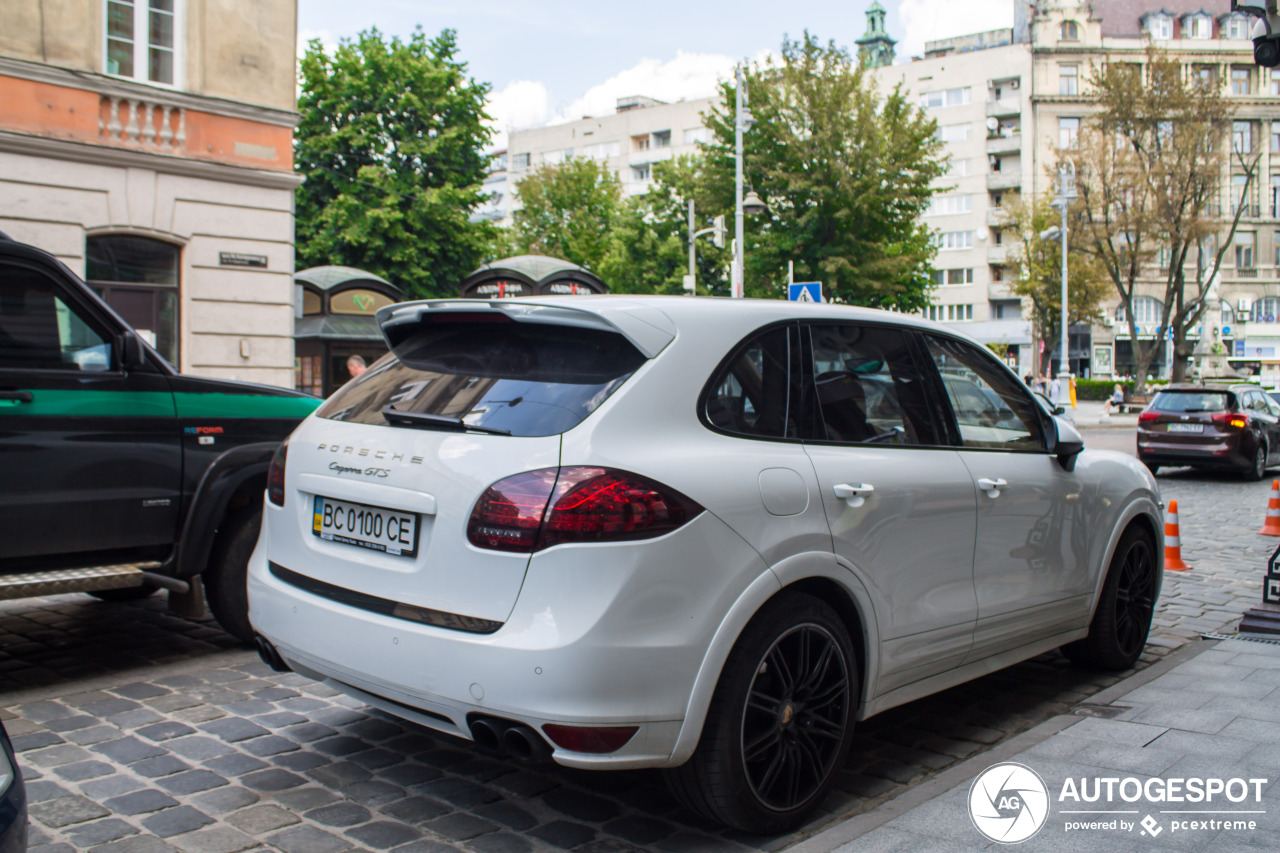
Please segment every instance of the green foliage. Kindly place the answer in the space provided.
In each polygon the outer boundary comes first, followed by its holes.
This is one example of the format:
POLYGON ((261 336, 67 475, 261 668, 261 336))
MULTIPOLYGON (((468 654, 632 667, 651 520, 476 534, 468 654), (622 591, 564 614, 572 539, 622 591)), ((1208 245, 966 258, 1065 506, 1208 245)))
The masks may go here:
POLYGON ((587 158, 571 158, 560 164, 540 167, 523 178, 518 187, 521 208, 514 216, 514 243, 524 252, 560 258, 598 272, 610 247, 610 234, 622 211, 622 191, 619 181, 606 165, 587 158))
MULTIPOLYGON (((771 61, 749 68, 747 89, 755 125, 744 136, 745 182, 765 199, 770 211, 745 222, 745 284, 748 295, 784 297, 788 261, 794 261, 796 280, 821 280, 829 300, 914 311, 929 303, 930 263, 935 250, 921 217, 946 166, 934 123, 900 87, 882 96, 868 73, 843 49, 833 43, 823 46, 807 32, 801 41, 783 41, 780 65, 771 61)), ((734 177, 733 81, 721 86, 722 103, 706 119, 715 139, 704 147, 706 205, 698 210, 732 213, 734 177)))
POLYGON ((406 42, 371 29, 341 43, 332 57, 313 39, 301 63, 300 121, 295 151, 296 168, 307 180, 296 192, 297 266, 340 264, 363 268, 404 287, 413 296, 456 295, 458 283, 479 264, 494 230, 489 223, 469 221, 481 201, 489 132, 484 126, 484 105, 490 86, 467 78, 465 64, 456 59, 457 47, 454 31, 447 30, 430 40, 419 30, 406 42))
MULTIPOLYGON (((1017 195, 1001 207, 1007 224, 1003 229, 1006 244, 1010 245, 1009 258, 1017 276, 1010 284, 1011 292, 1030 301, 1038 338, 1046 342, 1047 351, 1051 351, 1061 335, 1061 244, 1055 240, 1040 239, 1039 233, 1060 223, 1060 214, 1047 195, 1030 202, 1017 195)), ((1108 279, 1096 256, 1073 247, 1068 238, 1068 310, 1070 323, 1095 322, 1101 320, 1102 306, 1112 290, 1108 279)), ((1079 233, 1069 210, 1068 235, 1079 233)))
MULTIPOLYGON (((695 201, 696 231, 710 225, 709 204, 701 158, 685 156, 655 164, 653 185, 649 192, 629 198, 616 223, 601 274, 614 292, 673 294, 683 294, 683 277, 688 271, 688 201, 695 201)), ((701 294, 728 295, 729 249, 716 247, 705 235, 697 241, 696 264, 697 293, 701 294)))

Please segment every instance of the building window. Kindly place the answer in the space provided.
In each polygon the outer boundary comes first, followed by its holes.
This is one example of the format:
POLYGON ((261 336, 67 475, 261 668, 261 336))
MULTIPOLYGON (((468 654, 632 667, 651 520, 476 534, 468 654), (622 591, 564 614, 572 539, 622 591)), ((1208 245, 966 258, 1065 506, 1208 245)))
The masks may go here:
POLYGON ((1280 297, 1265 297, 1254 303, 1252 311, 1251 320, 1258 323, 1265 322, 1275 322, 1280 313, 1280 297))
POLYGON ((1074 96, 1078 94, 1078 65, 1059 65, 1059 95, 1074 96))
POLYGON ((1147 31, 1151 38, 1157 40, 1168 40, 1172 38, 1173 34, 1173 21, 1169 16, 1161 14, 1152 14, 1147 19, 1147 31))
POLYGON ((648 151, 651 147, 651 138, 649 134, 646 134, 632 137, 632 151, 648 151))
POLYGON ((1218 84, 1218 71, 1217 66, 1213 65, 1202 64, 1193 66, 1193 74, 1197 85, 1207 90, 1211 90, 1216 88, 1218 84))
POLYGON ((1271 176, 1270 197, 1270 217, 1275 218, 1280 217, 1280 174, 1273 173, 1271 176))
POLYGON ((1253 138, 1252 121, 1233 121, 1232 126, 1232 144, 1233 150, 1240 153, 1247 154, 1252 152, 1253 138))
POLYGON ((1060 41, 1079 41, 1079 27, 1077 23, 1073 21, 1064 21, 1060 27, 1060 41))
POLYGON ((178 0, 106 0, 106 73, 160 84, 177 85, 177 70, 180 66, 177 33, 178 25, 178 0))
POLYGON ((1253 269, 1255 265, 1256 245, 1256 232, 1237 232, 1234 243, 1235 255, 1235 265, 1237 269, 1253 269))
POLYGON ((972 195, 943 195, 934 197, 925 216, 943 216, 964 214, 972 212, 972 195))
POLYGON ((702 143, 709 143, 712 137, 711 132, 708 128, 702 127, 697 127, 684 130, 683 135, 683 142, 687 145, 702 143))
POLYGON ((1063 149, 1076 147, 1077 140, 1080 126, 1080 119, 1077 117, 1059 117, 1058 122, 1059 131, 1058 138, 1058 147, 1063 149))
POLYGON ((1270 85, 1269 94, 1273 96, 1280 96, 1280 69, 1271 69, 1270 74, 1270 85))
POLYGON ((971 321, 973 318, 973 304, 956 304, 946 306, 947 312, 947 321, 954 322, 971 321))
POLYGON ((971 87, 957 87, 949 89, 923 93, 920 97, 920 106, 930 108, 939 108, 966 105, 971 102, 971 87))
POLYGON ((940 251, 950 251, 968 249, 973 247, 973 231, 938 232, 934 237, 935 243, 940 251))
POLYGON ((1212 17, 1205 15, 1192 15, 1185 20, 1183 34, 1185 38, 1203 40, 1212 38, 1212 17))
POLYGON ((932 279, 934 284, 940 287, 973 284, 973 268, 957 268, 955 269, 935 270, 932 279))
POLYGON ((671 147, 671 130, 663 130, 661 131, 656 131, 652 134, 653 146, 656 149, 671 147))
POLYGON ((86 279, 91 287, 171 364, 179 366, 179 268, 180 248, 157 240, 133 236, 88 237, 86 248, 86 279))
POLYGON ((616 141, 611 142, 605 142, 584 146, 581 150, 582 156, 598 161, 605 160, 611 157, 618 156, 620 152, 620 144, 616 141))
POLYGON ((971 174, 971 159, 967 158, 952 160, 949 172, 950 176, 955 177, 965 177, 971 174))
POLYGON ((1247 67, 1233 66, 1231 70, 1231 93, 1234 95, 1250 95, 1252 89, 1251 85, 1252 69, 1247 67))
POLYGON ((1240 14, 1232 14, 1225 19, 1225 37, 1229 39, 1245 39, 1249 38, 1249 26, 1247 16, 1240 14))
POLYGON ((970 123, 945 125, 939 127, 938 132, 938 138, 943 142, 950 142, 967 141, 970 135, 971 127, 970 123))
POLYGON ((635 165, 631 166, 631 180, 635 182, 648 182, 651 178, 651 165, 647 164, 635 165))
POLYGON ((512 156, 511 161, 512 171, 518 172, 527 170, 531 164, 531 153, 519 153, 512 156))

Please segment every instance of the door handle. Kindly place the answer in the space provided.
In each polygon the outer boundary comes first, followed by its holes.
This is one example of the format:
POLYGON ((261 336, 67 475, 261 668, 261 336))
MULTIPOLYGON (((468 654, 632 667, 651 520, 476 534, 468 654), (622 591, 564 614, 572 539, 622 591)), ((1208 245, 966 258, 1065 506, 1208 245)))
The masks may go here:
POLYGON ((978 488, 986 492, 987 496, 994 499, 999 497, 1002 489, 1008 486, 1007 480, 999 478, 982 478, 977 481, 978 488))
POLYGON ((31 391, 15 390, 0 390, 0 402, 4 402, 10 405, 16 405, 22 403, 28 403, 33 401, 34 397, 31 391))
POLYGON ((833 494, 839 499, 844 500, 850 508, 856 508, 862 506, 865 502, 866 496, 874 492, 874 486, 870 484, 837 484, 833 486, 833 494))

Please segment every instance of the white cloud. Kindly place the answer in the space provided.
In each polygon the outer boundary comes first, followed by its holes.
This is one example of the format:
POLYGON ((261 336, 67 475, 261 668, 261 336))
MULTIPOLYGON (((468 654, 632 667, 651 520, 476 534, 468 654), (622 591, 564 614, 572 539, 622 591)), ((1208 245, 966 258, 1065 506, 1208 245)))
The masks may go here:
POLYGON ((972 0, 944 3, 937 0, 902 0, 899 10, 902 29, 905 34, 897 46, 896 53, 900 60, 923 55, 925 42, 1013 26, 1013 4, 1008 0, 972 0))
POLYGON ((329 30, 300 29, 297 35, 296 51, 299 61, 303 58, 311 40, 316 39, 320 40, 325 51, 331 54, 336 51, 338 40, 329 30))
POLYGON ((491 125, 497 132, 491 143, 494 150, 506 148, 509 131, 537 127, 547 123, 550 116, 549 96, 545 86, 542 82, 521 80, 510 83, 500 91, 491 92, 486 108, 492 120, 491 125))
POLYGON ((576 120, 586 116, 598 116, 614 113, 617 98, 635 95, 642 95, 669 102, 707 97, 715 94, 718 82, 732 74, 734 59, 724 55, 681 52, 672 60, 643 59, 635 65, 588 89, 583 95, 557 110, 551 120, 556 122, 576 120))

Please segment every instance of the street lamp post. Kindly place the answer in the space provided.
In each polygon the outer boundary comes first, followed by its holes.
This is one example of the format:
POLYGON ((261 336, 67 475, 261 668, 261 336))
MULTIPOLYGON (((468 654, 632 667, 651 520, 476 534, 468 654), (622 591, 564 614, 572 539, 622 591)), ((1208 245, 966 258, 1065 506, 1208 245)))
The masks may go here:
POLYGON ((743 244, 744 240, 743 169, 744 100, 743 93, 745 77, 743 67, 740 62, 735 68, 735 239, 731 278, 731 297, 742 298, 744 294, 743 244))
POLYGON ((1069 361, 1068 302, 1068 237, 1067 214, 1069 205, 1076 198, 1074 166, 1069 162, 1064 162, 1059 169, 1057 195, 1052 204, 1060 208, 1061 216, 1060 234, 1061 248, 1061 324, 1059 384, 1057 398, 1052 402, 1065 407, 1070 405, 1070 384, 1071 374, 1069 361))

